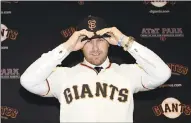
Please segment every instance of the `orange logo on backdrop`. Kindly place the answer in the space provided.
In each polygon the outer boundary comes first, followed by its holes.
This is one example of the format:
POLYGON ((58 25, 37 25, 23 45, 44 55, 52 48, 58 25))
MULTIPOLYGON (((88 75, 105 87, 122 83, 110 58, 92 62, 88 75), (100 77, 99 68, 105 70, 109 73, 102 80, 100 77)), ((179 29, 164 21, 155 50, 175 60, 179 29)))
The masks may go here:
POLYGON ((12 40, 16 40, 17 36, 18 36, 18 32, 15 30, 9 29, 6 25, 2 24, 1 25, 1 41, 3 41, 7 39, 7 38, 12 40))
POLYGON ((184 75, 187 75, 189 70, 187 66, 184 66, 180 64, 171 63, 167 63, 167 64, 172 71, 173 74, 178 75, 182 75, 180 74, 184 75))
POLYGON ((93 30, 95 27, 96 29, 96 21, 94 20, 89 20, 88 23, 90 29, 93 30))
POLYGON ((1 118, 6 119, 12 118, 16 118, 18 114, 18 110, 10 107, 5 106, 1 106, 1 118))
POLYGON ((76 31, 76 27, 69 27, 69 28, 62 30, 61 33, 63 36, 63 37, 68 38, 76 31))
POLYGON ((155 115, 158 116, 162 115, 162 114, 168 118, 173 119, 177 118, 178 117, 182 114, 184 114, 188 116, 189 115, 191 115, 191 106, 189 105, 184 104, 179 101, 178 99, 171 97, 169 98, 167 98, 164 100, 163 101, 160 105, 154 106, 152 108, 155 115))

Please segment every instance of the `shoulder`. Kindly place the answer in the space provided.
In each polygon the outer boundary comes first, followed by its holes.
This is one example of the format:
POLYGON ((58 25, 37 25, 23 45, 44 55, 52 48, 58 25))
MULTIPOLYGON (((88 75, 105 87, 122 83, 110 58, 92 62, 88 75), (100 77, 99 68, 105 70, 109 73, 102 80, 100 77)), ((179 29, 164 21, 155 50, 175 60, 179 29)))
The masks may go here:
POLYGON ((83 68, 81 64, 79 62, 78 64, 71 67, 69 67, 57 66, 55 69, 54 68, 52 72, 55 73, 66 73, 77 72, 77 71, 82 69, 83 68))
POLYGON ((52 72, 60 72, 65 71, 71 69, 68 67, 57 66, 55 69, 54 68, 52 72))
POLYGON ((136 63, 132 64, 121 64, 120 67, 122 68, 126 68, 135 69, 142 68, 136 63))
POLYGON ((52 70, 51 76, 62 76, 66 75, 66 74, 69 70, 69 68, 67 67, 61 67, 59 66, 58 68, 58 66, 52 70))
POLYGON ((140 71, 142 69, 137 63, 131 64, 119 64, 121 65, 114 63, 112 63, 112 67, 114 70, 115 71, 119 73, 124 73, 135 74, 135 73, 140 71))
POLYGON ((120 64, 112 63, 112 68, 117 69, 134 69, 139 68, 139 65, 135 63, 133 64, 120 64))

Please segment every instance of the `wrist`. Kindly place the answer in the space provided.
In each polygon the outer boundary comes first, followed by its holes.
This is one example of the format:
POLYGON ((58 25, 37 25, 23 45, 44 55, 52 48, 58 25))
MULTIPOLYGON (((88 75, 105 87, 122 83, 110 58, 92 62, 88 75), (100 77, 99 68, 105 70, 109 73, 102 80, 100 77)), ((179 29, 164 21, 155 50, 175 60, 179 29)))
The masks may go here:
POLYGON ((122 46, 122 42, 124 39, 125 35, 121 35, 121 36, 118 41, 117 45, 120 47, 122 46))
POLYGON ((63 42, 63 48, 67 50, 69 52, 73 51, 74 44, 68 40, 68 42, 67 40, 64 44, 63 42))
POLYGON ((129 48, 130 49, 131 46, 135 40, 132 36, 126 36, 125 36, 123 41, 122 39, 121 45, 126 52, 129 48))
POLYGON ((52 51, 52 55, 53 53, 52 58, 52 59, 57 60, 59 60, 66 57, 67 56, 69 56, 67 55, 71 53, 70 52, 67 47, 66 43, 67 42, 63 43, 58 46, 54 49, 52 51))

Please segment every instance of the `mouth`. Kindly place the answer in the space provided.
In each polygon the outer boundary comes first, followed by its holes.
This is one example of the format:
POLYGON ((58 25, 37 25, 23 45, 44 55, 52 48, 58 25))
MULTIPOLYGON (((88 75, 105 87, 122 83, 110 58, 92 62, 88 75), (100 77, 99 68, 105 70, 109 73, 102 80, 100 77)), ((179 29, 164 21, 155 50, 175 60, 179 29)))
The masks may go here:
POLYGON ((92 54, 92 56, 99 56, 101 54, 99 53, 96 53, 92 54))
POLYGON ((92 52, 91 55, 94 56, 100 56, 101 54, 101 52, 92 52))

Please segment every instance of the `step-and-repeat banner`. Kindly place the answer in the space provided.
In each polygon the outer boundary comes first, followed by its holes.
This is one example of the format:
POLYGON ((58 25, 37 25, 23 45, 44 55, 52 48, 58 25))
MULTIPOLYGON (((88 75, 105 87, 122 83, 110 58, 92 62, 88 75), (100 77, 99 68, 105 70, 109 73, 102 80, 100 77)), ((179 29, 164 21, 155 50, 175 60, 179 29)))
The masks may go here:
MULTIPOLYGON (((49 51, 68 39, 76 29, 78 22, 89 15, 103 17, 108 25, 115 26, 125 34, 134 37, 140 43, 151 49, 161 57, 168 65, 172 71, 172 77, 163 85, 154 90, 147 92, 142 92, 134 95, 135 100, 134 121, 136 123, 191 123, 191 79, 190 74, 191 60, 191 48, 191 36, 190 32, 191 28, 191 2, 171 1, 164 1, 159 2, 153 1, 125 2, 90 2, 84 1, 66 2, 62 1, 56 2, 23 2, 19 1, 5 2, 1 2, 1 61, 1 118, 2 122, 19 123, 55 123, 59 122, 59 104, 57 100, 53 98, 43 98, 30 93, 20 86, 20 77, 27 67, 31 64, 44 53, 49 51)), ((135 61, 129 54, 116 46, 111 46, 109 52, 109 56, 112 61, 119 64, 124 63, 134 63, 135 61)), ((73 52, 62 62, 62 66, 72 66, 83 60, 83 56, 81 52, 73 52)), ((89 109, 84 109, 88 112, 89 109)))

